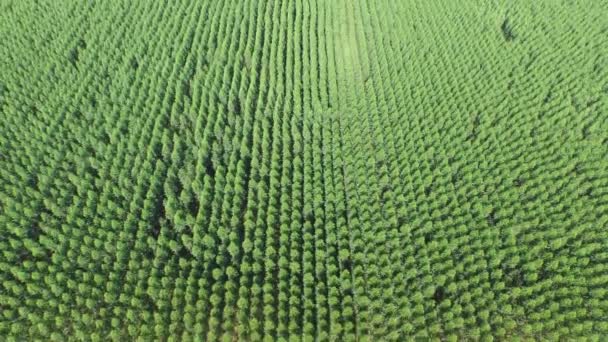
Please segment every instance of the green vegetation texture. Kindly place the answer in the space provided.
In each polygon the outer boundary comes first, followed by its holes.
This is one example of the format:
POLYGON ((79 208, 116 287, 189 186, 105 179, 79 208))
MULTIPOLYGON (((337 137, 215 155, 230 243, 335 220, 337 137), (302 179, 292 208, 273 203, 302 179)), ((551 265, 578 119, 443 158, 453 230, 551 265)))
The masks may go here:
POLYGON ((130 1, 0 0, 0 340, 140 340, 307 341, 608 340, 608 1, 562 0, 436 0, 130 1))

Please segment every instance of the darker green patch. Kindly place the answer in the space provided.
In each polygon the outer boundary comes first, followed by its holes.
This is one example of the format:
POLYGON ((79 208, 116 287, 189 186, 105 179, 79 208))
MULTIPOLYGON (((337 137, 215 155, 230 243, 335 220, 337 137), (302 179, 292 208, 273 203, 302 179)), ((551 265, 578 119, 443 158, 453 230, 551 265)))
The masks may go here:
POLYGON ((505 41, 509 42, 513 41, 516 37, 514 33, 511 25, 508 18, 505 18, 501 26, 501 31, 505 40, 505 41))

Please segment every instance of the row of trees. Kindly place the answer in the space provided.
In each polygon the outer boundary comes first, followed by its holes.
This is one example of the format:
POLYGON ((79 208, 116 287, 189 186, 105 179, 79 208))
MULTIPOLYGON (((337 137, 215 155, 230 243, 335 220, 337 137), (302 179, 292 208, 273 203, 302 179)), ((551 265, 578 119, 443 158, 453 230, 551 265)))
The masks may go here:
MULTIPOLYGON (((608 222, 601 114, 607 104, 566 70, 549 66, 556 56, 546 40, 529 32, 529 49, 516 49, 526 36, 518 25, 528 8, 509 16, 509 27, 517 33, 510 43, 514 57, 504 57, 500 24, 486 32, 472 5, 348 2, 105 2, 100 4, 17 4, 0 15, 0 32, 7 32, 8 53, 0 55, 0 114, 0 291, 0 334, 9 338, 121 340, 126 338, 204 340, 354 340, 564 338, 599 337, 608 333, 607 253, 603 251, 608 222), (59 28, 51 15, 66 19, 59 28)), ((572 63, 578 65, 584 53, 577 52, 572 63)))

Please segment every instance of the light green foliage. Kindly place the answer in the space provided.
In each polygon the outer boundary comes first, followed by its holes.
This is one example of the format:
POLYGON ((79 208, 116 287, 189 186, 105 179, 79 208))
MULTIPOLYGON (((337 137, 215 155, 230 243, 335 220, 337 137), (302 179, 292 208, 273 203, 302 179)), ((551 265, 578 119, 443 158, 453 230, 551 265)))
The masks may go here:
POLYGON ((608 1, 416 0, 412 1, 324 0, 293 1, 0 0, 0 340, 89 340, 355 341, 412 340, 453 341, 606 340, 608 329, 608 1))

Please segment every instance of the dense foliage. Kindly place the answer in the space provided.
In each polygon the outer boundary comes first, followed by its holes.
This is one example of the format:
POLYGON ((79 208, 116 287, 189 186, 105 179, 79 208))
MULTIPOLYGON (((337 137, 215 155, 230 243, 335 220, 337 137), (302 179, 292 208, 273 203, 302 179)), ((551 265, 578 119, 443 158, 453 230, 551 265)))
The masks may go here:
POLYGON ((310 341, 455 340, 607 339, 608 331, 608 2, 602 1, 367 0, 297 1, 0 0, 0 340, 194 340, 305 340, 310 341))

